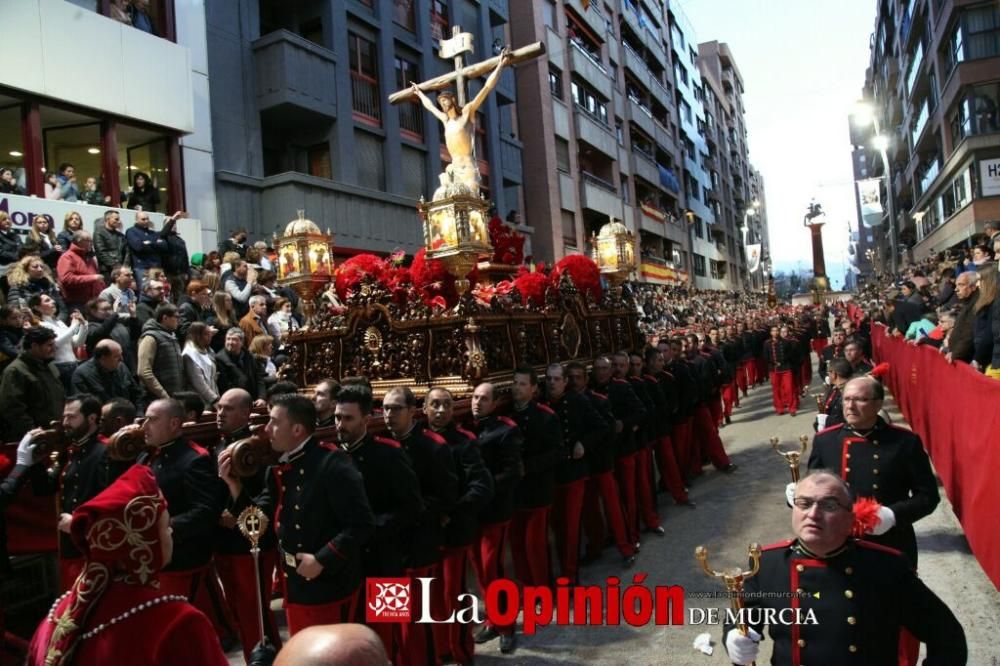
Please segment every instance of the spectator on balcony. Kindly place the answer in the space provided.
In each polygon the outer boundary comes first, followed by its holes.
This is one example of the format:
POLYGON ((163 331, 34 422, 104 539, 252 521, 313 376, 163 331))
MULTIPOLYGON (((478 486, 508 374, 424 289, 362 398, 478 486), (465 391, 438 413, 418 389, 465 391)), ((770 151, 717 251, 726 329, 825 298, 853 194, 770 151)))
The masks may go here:
POLYGON ((265 386, 269 388, 272 385, 277 381, 277 368, 273 360, 274 350, 274 337, 267 335, 257 335, 252 340, 249 347, 249 351, 254 358, 258 366, 259 370, 263 373, 265 386))
POLYGON ((217 331, 213 338, 211 346, 215 353, 223 349, 227 330, 238 326, 239 320, 234 307, 232 297, 224 291, 215 291, 212 296, 212 306, 213 314, 209 322, 217 331))
POLYGON ((235 262, 232 271, 223 279, 223 289, 232 297, 234 306, 238 315, 242 318, 249 310, 249 301, 257 281, 257 271, 251 268, 245 260, 240 259, 235 262))
POLYGON ((163 254, 168 248, 167 241, 157 232, 153 230, 151 218, 145 208, 144 209, 137 212, 135 218, 135 224, 125 233, 128 249, 131 255, 133 268, 135 275, 137 287, 142 289, 142 283, 146 272, 153 268, 162 268, 163 254))
POLYGON ((92 205, 111 206, 111 197, 102 193, 98 186, 97 178, 91 176, 86 179, 84 188, 79 194, 79 201, 92 205))
POLYGON ((57 242, 63 248, 69 248, 72 242, 72 237, 75 232, 83 228, 83 219, 79 212, 75 211, 71 211, 65 214, 63 229, 57 234, 57 242))
POLYGON ((175 332, 179 322, 178 310, 173 304, 164 303, 157 307, 152 318, 143 325, 138 350, 138 375, 146 391, 156 399, 165 399, 186 388, 181 348, 175 336, 175 332))
POLYGON ((186 340, 182 354, 187 385, 207 404, 215 404, 220 394, 217 382, 217 365, 210 344, 216 330, 212 327, 199 320, 190 324, 187 330, 186 340))
POLYGON ((199 280, 193 280, 188 283, 186 291, 188 298, 178 307, 181 320, 178 330, 178 338, 187 340, 187 330, 195 322, 210 324, 215 316, 212 307, 212 292, 207 285, 199 280))
POLYGON ((274 272, 276 270, 275 265, 276 265, 269 255, 269 250, 266 241, 258 241, 254 243, 253 248, 259 252, 260 257, 259 262, 262 269, 274 272))
POLYGON ((135 28, 152 35, 158 36, 149 13, 149 0, 131 0, 129 8, 132 24, 135 28))
POLYGON ((241 318, 239 322, 239 328, 243 331, 245 339, 252 341, 255 337, 265 335, 267 331, 267 307, 266 298, 261 295, 255 295, 250 297, 249 302, 249 310, 246 315, 241 318))
POLYGON ((19 252, 22 245, 20 235, 13 228, 12 220, 6 211, 0 211, 0 288, 6 293, 8 285, 5 278, 8 271, 19 259, 19 252))
POLYGON ((974 337, 974 360, 973 367, 982 371, 992 365, 993 351, 993 305, 1000 295, 1000 274, 992 265, 978 271, 979 277, 979 292, 974 307, 975 316, 974 337))
POLYGON ((9 269, 7 276, 10 287, 8 295, 8 302, 13 306, 24 309, 28 307, 28 301, 33 295, 43 294, 47 295, 55 301, 61 317, 65 317, 68 312, 57 284, 48 266, 37 255, 29 255, 22 258, 9 269))
POLYGON ((67 395, 72 392, 71 381, 73 372, 77 365, 76 351, 85 346, 87 333, 87 323, 79 310, 73 310, 70 315, 70 324, 68 325, 56 317, 56 304, 52 298, 44 294, 36 294, 29 299, 28 305, 32 313, 43 327, 50 329, 56 334, 55 343, 55 366, 67 395))
POLYGON ((110 0, 110 10, 109 14, 112 19, 128 25, 132 25, 132 18, 129 10, 130 8, 130 0, 110 0))
POLYGON ((121 230, 122 224, 119 211, 109 210, 104 213, 102 223, 97 226, 94 233, 94 249, 100 270, 107 280, 111 277, 112 270, 126 263, 127 241, 125 235, 121 230))
POLYGON ((59 199, 68 202, 77 202, 79 193, 75 171, 75 167, 67 161, 59 165, 58 169, 57 180, 60 193, 59 199))
POLYGON ((93 244, 91 234, 83 230, 78 230, 73 235, 69 249, 60 256, 57 266, 57 275, 62 288, 67 306, 71 309, 82 309, 87 302, 99 295, 105 286, 103 276, 99 273, 97 263, 91 254, 93 244))
POLYGON ((5 168, 0 168, 0 193, 5 194, 11 194, 24 195, 24 190, 19 185, 12 169, 4 167, 5 168))
POLYGON ((299 327, 298 321, 294 318, 292 304, 287 298, 279 297, 274 303, 274 311, 269 317, 267 321, 268 329, 277 342, 279 348, 282 346, 283 342, 289 333, 296 331, 299 327))
POLYGON ((132 209, 140 209, 146 212, 156 212, 160 201, 159 195, 155 181, 152 181, 146 173, 138 170, 133 178, 133 186, 128 194, 127 203, 127 208, 132 209))
POLYGON ((52 422, 61 419, 65 397, 63 386, 50 367, 55 355, 55 333, 47 327, 37 326, 26 329, 22 343, 24 351, 4 369, 0 382, 0 403, 3 407, 3 418, 0 422, 0 430, 5 441, 17 440, 30 430, 37 427, 48 428, 52 422))
POLYGON ((25 328, 23 313, 15 307, 6 306, 0 306, 0 373, 17 357, 21 350, 21 342, 25 328))
POLYGON ((55 269, 60 253, 68 248, 60 245, 54 232, 49 218, 44 215, 36 215, 32 218, 29 240, 35 243, 39 249, 38 254, 51 269, 55 269))
POLYGON ((223 241, 219 246, 219 255, 224 256, 231 252, 237 253, 240 258, 245 258, 248 247, 247 244, 248 233, 245 228, 241 227, 235 231, 231 237, 223 241))

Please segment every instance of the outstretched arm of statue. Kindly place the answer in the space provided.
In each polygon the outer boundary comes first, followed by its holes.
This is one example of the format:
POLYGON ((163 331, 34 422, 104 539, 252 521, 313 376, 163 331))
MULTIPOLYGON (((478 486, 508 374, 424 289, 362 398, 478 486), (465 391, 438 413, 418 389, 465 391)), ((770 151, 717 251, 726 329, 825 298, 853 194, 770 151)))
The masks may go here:
POLYGON ((489 93, 495 88, 499 81, 500 76, 504 67, 509 65, 511 57, 509 49, 506 47, 501 51, 497 65, 473 100, 466 105, 462 110, 462 115, 468 120, 474 118, 474 114, 485 100, 489 93))
POLYGON ((429 111, 443 123, 447 123, 448 119, 447 115, 436 106, 433 101, 426 96, 416 83, 411 82, 410 88, 414 95, 416 95, 424 107, 429 111))

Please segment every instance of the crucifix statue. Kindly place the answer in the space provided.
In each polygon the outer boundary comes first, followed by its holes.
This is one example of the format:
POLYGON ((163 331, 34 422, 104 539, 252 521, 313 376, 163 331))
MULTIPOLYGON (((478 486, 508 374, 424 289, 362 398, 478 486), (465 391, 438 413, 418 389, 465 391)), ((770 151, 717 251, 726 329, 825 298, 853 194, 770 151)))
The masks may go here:
POLYGON ((405 101, 417 100, 443 124, 445 141, 452 162, 441 176, 441 186, 435 193, 435 200, 459 191, 479 196, 480 175, 475 154, 475 132, 476 112, 497 84, 504 68, 533 59, 544 53, 544 45, 540 42, 512 51, 505 47, 498 56, 466 66, 462 55, 473 51, 473 34, 463 33, 458 26, 453 26, 451 39, 441 40, 439 55, 444 59, 454 59, 455 70, 421 83, 413 83, 408 87, 389 96, 389 101, 394 104, 405 101), (470 102, 466 103, 465 84, 466 79, 480 77, 488 72, 488 76, 482 88, 470 102), (438 89, 437 107, 424 92, 438 89), (453 82, 456 86, 456 93, 446 89, 453 82))

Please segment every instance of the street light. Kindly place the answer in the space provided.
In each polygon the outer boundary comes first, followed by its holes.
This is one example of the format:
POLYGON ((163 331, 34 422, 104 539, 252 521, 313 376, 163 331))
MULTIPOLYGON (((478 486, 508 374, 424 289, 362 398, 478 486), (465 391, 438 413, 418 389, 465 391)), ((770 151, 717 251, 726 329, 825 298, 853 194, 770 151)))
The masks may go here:
POLYGON ((890 143, 889 136, 881 132, 878 116, 872 103, 866 102, 859 102, 856 106, 853 116, 856 124, 861 127, 872 126, 876 135, 871 139, 871 147, 877 151, 881 157, 886 185, 887 202, 887 210, 889 218, 890 250, 890 262, 891 270, 894 275, 898 272, 898 259, 897 242, 895 226, 895 213, 891 167, 887 153, 890 143))

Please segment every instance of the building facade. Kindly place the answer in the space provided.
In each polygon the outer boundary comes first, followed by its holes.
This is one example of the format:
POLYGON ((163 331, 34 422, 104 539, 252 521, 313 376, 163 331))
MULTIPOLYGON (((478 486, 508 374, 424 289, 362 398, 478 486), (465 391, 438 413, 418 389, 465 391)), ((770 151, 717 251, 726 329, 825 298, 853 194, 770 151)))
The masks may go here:
MULTIPOLYGON (((373 0, 234 0, 208 4, 207 13, 213 108, 211 122, 215 143, 215 179, 224 236, 240 226, 265 237, 282 228, 301 209, 322 228, 331 228, 341 252, 415 250, 422 244, 421 224, 414 206, 421 196, 429 199, 448 157, 439 123, 415 101, 392 106, 386 99, 393 92, 452 70, 452 62, 437 57, 439 42, 454 25, 473 35, 475 52, 465 56, 468 64, 492 57, 508 43, 508 0, 400 0, 377 2, 373 0)), ((521 143, 516 130, 514 71, 507 70, 478 113, 476 151, 483 177, 483 192, 504 216, 521 209, 521 143)), ((469 81, 470 100, 483 81, 469 81)))
MULTIPOLYGON (((888 233, 895 228, 899 254, 919 259, 938 252, 966 247, 987 221, 1000 220, 1000 12, 996 3, 968 0, 880 0, 878 6, 869 67, 865 76, 864 97, 874 105, 879 128, 889 137, 888 153, 890 190, 896 214, 895 224, 881 224, 873 239, 883 257, 890 257, 888 233)), ((870 154, 868 159, 875 176, 885 177, 882 163, 870 154)))
MULTIPOLYGON (((0 70, 0 167, 12 169, 24 194, 45 197, 45 175, 57 172, 60 165, 73 164, 81 191, 88 178, 94 178, 110 206, 124 206, 137 174, 144 173, 155 186, 159 200, 155 212, 186 210, 201 221, 201 239, 188 239, 190 248, 214 247, 216 240, 216 205, 212 174, 213 148, 209 123, 208 68, 205 34, 205 8, 200 0, 174 4, 174 0, 150 2, 148 22, 132 24, 112 18, 110 3, 103 0, 20 0, 3 2, 5 48, 9 53, 24 54, 24 60, 0 70), (81 62, 80 44, 86 43, 86 63, 81 62)), ((81 212, 90 222, 98 214, 89 215, 81 202, 81 212)), ((131 226, 131 215, 124 215, 125 226, 131 226)))

